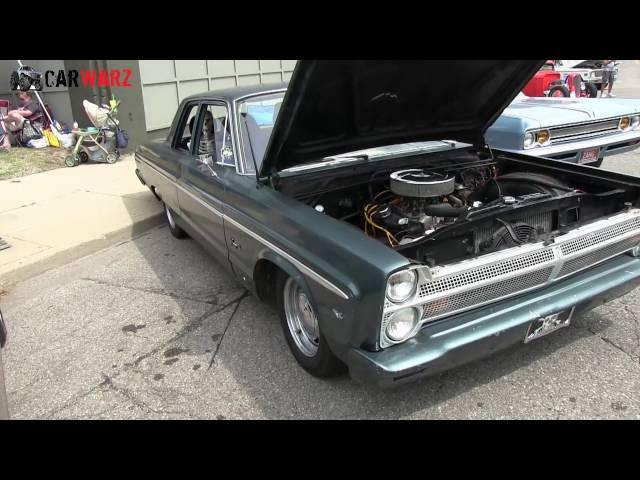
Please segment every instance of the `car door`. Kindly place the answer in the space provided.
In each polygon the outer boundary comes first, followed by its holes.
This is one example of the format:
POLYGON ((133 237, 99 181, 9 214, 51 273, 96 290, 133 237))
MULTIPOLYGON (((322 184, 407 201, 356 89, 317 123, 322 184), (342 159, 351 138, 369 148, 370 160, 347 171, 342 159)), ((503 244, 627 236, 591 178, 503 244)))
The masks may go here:
POLYGON ((178 199, 182 218, 205 240, 212 254, 222 263, 229 268, 228 253, 224 231, 224 211, 223 202, 226 178, 230 170, 235 171, 235 163, 231 163, 229 159, 233 160, 232 149, 229 139, 221 131, 225 126, 228 111, 225 102, 204 101, 199 104, 199 112, 195 123, 194 134, 191 140, 188 154, 181 155, 180 162, 181 173, 178 183, 178 199), (226 140, 230 145, 224 145, 226 140))

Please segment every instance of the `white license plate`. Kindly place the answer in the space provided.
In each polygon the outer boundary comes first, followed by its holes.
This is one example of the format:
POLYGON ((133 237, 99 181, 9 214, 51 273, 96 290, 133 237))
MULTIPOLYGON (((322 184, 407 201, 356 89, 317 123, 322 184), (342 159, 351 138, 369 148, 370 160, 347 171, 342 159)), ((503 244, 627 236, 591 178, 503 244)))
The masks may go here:
POLYGON ((595 149, 591 149, 583 151, 580 156, 579 159, 578 163, 582 164, 595 162, 598 160, 599 154, 599 148, 593 148, 595 149))
POLYGON ((524 344, 551 333, 561 328, 569 326, 575 307, 574 307, 569 310, 545 316, 534 320, 530 325, 524 340, 524 344))

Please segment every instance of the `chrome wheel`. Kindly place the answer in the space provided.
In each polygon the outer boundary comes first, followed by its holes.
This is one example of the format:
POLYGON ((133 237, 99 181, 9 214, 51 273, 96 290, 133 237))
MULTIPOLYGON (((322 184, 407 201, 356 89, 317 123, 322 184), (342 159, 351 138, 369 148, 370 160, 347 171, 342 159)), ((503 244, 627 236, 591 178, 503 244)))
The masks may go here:
POLYGON ((171 228, 175 230, 176 226, 175 220, 173 216, 169 207, 165 205, 165 210, 167 218, 168 221, 171 228))
POLYGON ((288 278, 285 284, 283 297, 284 311, 286 317, 287 325, 295 344, 301 353, 308 357, 313 357, 317 354, 319 346, 319 329, 316 315, 307 296, 304 292, 292 278, 288 278))

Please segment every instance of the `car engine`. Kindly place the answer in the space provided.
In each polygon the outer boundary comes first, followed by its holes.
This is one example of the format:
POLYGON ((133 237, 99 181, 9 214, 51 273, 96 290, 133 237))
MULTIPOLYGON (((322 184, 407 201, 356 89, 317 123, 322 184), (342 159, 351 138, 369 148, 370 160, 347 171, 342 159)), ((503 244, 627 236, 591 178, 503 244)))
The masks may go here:
POLYGON ((327 177, 310 175, 302 181, 298 178, 279 185, 291 193, 300 192, 299 198, 320 213, 347 223, 416 262, 431 265, 471 258, 525 244, 553 242, 555 237, 592 221, 628 208, 630 196, 623 190, 586 177, 572 178, 565 174, 553 175, 535 165, 524 168, 470 155, 453 159, 446 156, 431 159, 427 162, 407 159, 395 168, 382 168, 376 165, 365 165, 364 172, 327 177))
POLYGON ((435 230, 438 226, 454 220, 467 210, 467 198, 470 191, 461 184, 456 184, 454 176, 441 174, 422 169, 408 169, 391 173, 389 180, 389 189, 379 193, 371 204, 365 205, 365 232, 380 230, 384 233, 390 246, 408 243, 424 237, 435 230))

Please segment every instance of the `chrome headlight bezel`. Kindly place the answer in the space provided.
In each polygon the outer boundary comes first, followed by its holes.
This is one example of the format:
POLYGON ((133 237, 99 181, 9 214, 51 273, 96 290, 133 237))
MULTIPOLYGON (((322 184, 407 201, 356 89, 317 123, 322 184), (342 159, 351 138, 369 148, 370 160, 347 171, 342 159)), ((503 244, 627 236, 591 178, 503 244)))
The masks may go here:
POLYGON ((547 146, 549 145, 551 140, 550 131, 547 129, 538 129, 536 130, 532 130, 525 132, 523 140, 523 148, 528 149, 547 146), (541 141, 541 137, 545 137, 547 138, 541 141))
POLYGON ((535 136, 533 132, 526 132, 524 136, 523 143, 523 149, 527 149, 535 147, 535 136))
POLYGON ((640 127, 640 115, 633 115, 635 116, 631 116, 630 121, 631 119, 630 128, 633 130, 638 130, 640 127))
POLYGON ((420 325, 420 318, 421 314, 418 308, 414 307, 406 307, 395 312, 391 315, 384 325, 383 332, 385 343, 391 345, 402 343, 416 335, 420 325), (405 325, 403 331, 398 335, 394 335, 390 333, 390 327, 397 325, 401 322, 405 322, 409 320, 405 325), (410 318, 400 318, 406 315, 410 315, 410 318))
POLYGON ((631 117, 629 116, 624 116, 619 119, 618 129, 624 132, 628 131, 632 128, 631 123, 631 117), (623 123, 626 123, 626 127, 623 127, 623 123))
POLYGON ((415 269, 404 269, 396 272, 390 275, 387 281, 385 292, 385 297, 391 302, 395 304, 401 304, 412 298, 416 291, 418 283, 418 275, 415 269), (403 289, 405 293, 400 295, 394 295, 392 290, 394 286, 394 281, 402 282, 401 277, 404 277, 404 283, 410 284, 403 289))

